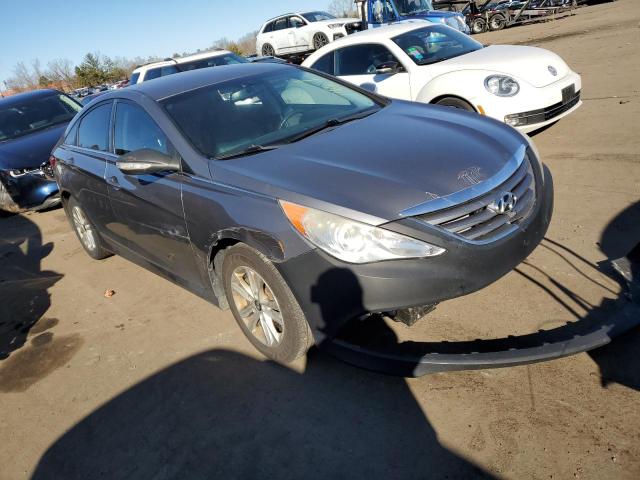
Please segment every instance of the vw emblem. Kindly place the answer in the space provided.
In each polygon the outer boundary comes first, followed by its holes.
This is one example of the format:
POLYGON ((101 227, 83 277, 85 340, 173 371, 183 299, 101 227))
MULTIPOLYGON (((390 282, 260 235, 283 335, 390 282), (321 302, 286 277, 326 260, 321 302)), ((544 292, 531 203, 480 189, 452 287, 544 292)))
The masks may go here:
POLYGON ((488 205, 488 209, 498 214, 504 214, 511 211, 515 208, 517 201, 517 197, 511 192, 503 192, 492 203, 488 205))
POLYGON ((550 65, 548 66, 548 70, 553 76, 557 76, 557 69, 550 65))

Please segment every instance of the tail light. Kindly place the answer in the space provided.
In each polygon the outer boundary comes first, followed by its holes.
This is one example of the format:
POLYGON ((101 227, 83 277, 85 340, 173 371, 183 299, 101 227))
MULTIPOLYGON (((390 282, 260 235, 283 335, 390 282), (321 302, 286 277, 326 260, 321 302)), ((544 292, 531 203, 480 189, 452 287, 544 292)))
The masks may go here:
POLYGON ((52 170, 55 168, 57 159, 56 158, 55 156, 51 155, 49 158, 49 164, 52 170))

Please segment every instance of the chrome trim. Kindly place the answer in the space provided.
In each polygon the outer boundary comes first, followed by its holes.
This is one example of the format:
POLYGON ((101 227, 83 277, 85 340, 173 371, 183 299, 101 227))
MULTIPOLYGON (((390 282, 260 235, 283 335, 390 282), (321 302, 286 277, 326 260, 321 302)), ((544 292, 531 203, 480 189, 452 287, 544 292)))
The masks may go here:
POLYGON ((444 197, 436 198, 414 206, 404 210, 398 214, 402 217, 410 217, 430 213, 455 206, 472 200, 489 192, 508 180, 517 170, 521 165, 524 160, 526 153, 527 145, 521 145, 516 152, 507 162, 499 172, 489 179, 477 185, 473 185, 465 189, 453 193, 444 197))

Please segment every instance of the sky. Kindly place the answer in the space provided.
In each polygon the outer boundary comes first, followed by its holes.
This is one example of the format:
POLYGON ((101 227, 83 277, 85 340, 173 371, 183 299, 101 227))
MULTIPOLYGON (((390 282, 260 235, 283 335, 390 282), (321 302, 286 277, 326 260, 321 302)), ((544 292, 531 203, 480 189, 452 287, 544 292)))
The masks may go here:
POLYGON ((325 10, 330 0, 105 0, 101 1, 57 0, 18 0, 0 2, 0 88, 4 87, 2 81, 10 77, 16 63, 22 61, 29 65, 35 58, 39 59, 43 67, 54 58, 67 58, 77 65, 87 52, 97 52, 112 57, 121 56, 129 58, 155 56, 166 57, 176 53, 210 47, 215 40, 226 37, 232 40, 259 28, 266 19, 292 11, 325 10))

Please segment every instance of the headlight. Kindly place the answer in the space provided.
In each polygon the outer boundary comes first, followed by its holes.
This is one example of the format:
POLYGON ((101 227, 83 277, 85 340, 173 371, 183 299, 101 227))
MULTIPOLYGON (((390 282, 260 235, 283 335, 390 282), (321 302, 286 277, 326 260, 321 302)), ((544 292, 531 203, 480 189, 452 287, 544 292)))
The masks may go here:
POLYGON ((444 253, 445 249, 399 234, 380 228, 372 226, 336 215, 284 201, 279 202, 285 214, 296 230, 312 243, 331 255, 343 261, 351 263, 367 263, 385 260, 430 257, 444 253))
POLYGON ((486 89, 492 94, 503 97, 510 97, 516 95, 519 91, 520 88, 518 82, 514 79, 508 76, 500 75, 493 75, 486 78, 484 82, 486 89))
POLYGON ((344 25, 342 24, 330 24, 329 23, 328 28, 333 29, 340 28, 344 25))

